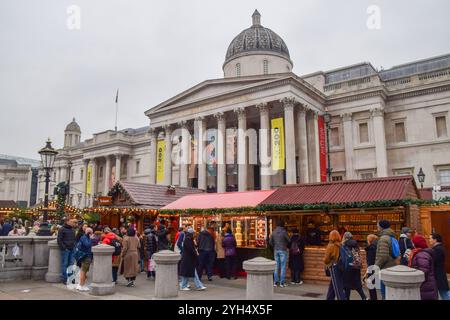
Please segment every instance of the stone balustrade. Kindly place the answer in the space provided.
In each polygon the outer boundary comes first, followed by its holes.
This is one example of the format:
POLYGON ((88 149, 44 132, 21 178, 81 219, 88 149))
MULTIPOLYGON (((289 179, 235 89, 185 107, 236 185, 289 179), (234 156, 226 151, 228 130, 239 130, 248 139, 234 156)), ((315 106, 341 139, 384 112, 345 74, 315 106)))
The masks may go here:
POLYGON ((48 241, 55 239, 54 237, 26 236, 8 236, 4 237, 0 237, 0 282, 18 280, 32 279, 39 280, 44 279, 45 273, 47 272, 49 255, 48 241))

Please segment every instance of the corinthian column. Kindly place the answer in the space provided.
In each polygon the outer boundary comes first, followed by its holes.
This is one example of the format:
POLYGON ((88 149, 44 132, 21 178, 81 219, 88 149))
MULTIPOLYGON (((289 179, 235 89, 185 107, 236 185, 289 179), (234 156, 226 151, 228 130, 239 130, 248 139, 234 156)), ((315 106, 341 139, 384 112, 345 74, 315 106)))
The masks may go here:
POLYGON ((149 179, 149 183, 152 184, 156 184, 156 168, 157 148, 157 141, 156 130, 152 128, 150 130, 149 128, 150 142, 150 161, 149 165, 150 165, 149 179))
POLYGON ((105 157, 106 162, 105 173, 104 178, 104 188, 103 195, 107 197, 110 187, 111 171, 111 158, 108 156, 105 157))
POLYGON ((189 156, 190 138, 190 134, 187 126, 187 122, 182 120, 179 124, 181 128, 181 146, 180 169, 180 186, 183 187, 188 187, 188 172, 189 156))
POLYGON ((206 123, 204 117, 197 117, 195 120, 195 125, 197 144, 197 154, 198 176, 198 189, 205 190, 207 189, 207 181, 206 162, 204 157, 205 149, 205 144, 206 136, 205 138, 206 130, 206 123))
POLYGON ((238 120, 237 140, 238 140, 238 191, 246 191, 248 187, 248 174, 247 170, 248 162, 248 153, 246 139, 247 123, 246 112, 244 108, 239 108, 234 110, 237 114, 238 120))
POLYGON ((270 122, 269 109, 267 103, 262 103, 256 106, 260 113, 260 123, 259 140, 260 144, 259 146, 260 156, 259 154, 260 162, 260 172, 261 190, 271 190, 271 179, 272 173, 270 151, 271 144, 270 143, 270 122))
POLYGON ((353 160, 354 156, 353 143, 352 117, 352 113, 348 112, 341 115, 342 121, 343 121, 344 141, 345 156, 346 178, 348 180, 354 179, 354 171, 353 160))
POLYGON ((164 184, 168 186, 172 184, 172 157, 171 159, 172 153, 172 129, 170 125, 166 125, 164 126, 165 134, 165 146, 164 177, 164 184))
POLYGON ((226 175, 225 152, 225 146, 226 124, 226 120, 223 112, 220 112, 214 115, 217 120, 217 125, 218 129, 217 136, 217 193, 226 192, 226 175))
POLYGON ((306 113, 308 109, 304 106, 300 104, 297 114, 298 133, 299 145, 299 173, 301 183, 309 183, 309 170, 308 157, 307 132, 306 113))
POLYGON ((374 136, 376 152, 377 177, 385 177, 388 175, 387 164, 387 160, 386 141, 385 137, 384 114, 384 108, 375 108, 371 110, 371 114, 374 130, 374 136))
POLYGON ((288 97, 290 98, 285 98, 280 101, 283 105, 284 109, 285 135, 285 144, 286 166, 286 184, 294 184, 297 182, 296 175, 295 145, 295 137, 294 114, 294 106, 296 102, 294 97, 288 97))

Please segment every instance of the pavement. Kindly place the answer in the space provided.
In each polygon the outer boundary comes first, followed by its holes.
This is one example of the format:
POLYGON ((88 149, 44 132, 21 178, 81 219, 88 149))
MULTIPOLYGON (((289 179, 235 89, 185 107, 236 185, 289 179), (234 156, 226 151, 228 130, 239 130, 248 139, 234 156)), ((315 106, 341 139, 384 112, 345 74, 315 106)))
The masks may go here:
MULTIPOLYGON (((0 300, 157 300, 154 296, 154 280, 147 280, 146 275, 142 273, 138 276, 135 287, 126 287, 126 283, 125 279, 121 278, 116 286, 116 293, 112 295, 99 297, 90 295, 88 292, 80 292, 74 289, 68 289, 64 284, 51 284, 44 281, 24 280, 0 283, 0 300)), ((235 280, 221 279, 215 276, 211 282, 204 279, 204 285, 208 288, 204 291, 199 291, 195 290, 187 291, 179 291, 179 296, 173 300, 245 300, 246 290, 246 278, 240 278, 235 280)), ((290 285, 284 288, 275 288, 274 300, 325 300, 328 285, 312 283, 305 283, 301 285, 290 285)), ((356 301, 360 299, 356 292, 352 291, 351 299, 356 301)))

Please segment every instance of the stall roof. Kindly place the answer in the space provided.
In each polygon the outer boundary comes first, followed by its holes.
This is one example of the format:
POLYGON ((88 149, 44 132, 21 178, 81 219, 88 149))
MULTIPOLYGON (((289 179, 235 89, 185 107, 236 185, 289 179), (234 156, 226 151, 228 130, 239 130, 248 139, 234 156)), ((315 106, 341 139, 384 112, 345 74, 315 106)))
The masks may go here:
POLYGON ((279 188, 270 196, 260 204, 264 205, 315 204, 320 203, 328 203, 333 204, 357 202, 365 202, 385 200, 419 199, 420 197, 413 176, 396 176, 391 177, 362 180, 353 180, 325 183, 316 183, 292 185, 286 185, 279 188))
POLYGON ((0 208, 17 208, 18 206, 16 202, 12 200, 0 200, 0 208))
POLYGON ((120 181, 119 183, 124 189, 128 194, 135 205, 139 205, 143 206, 147 208, 152 208, 157 209, 170 203, 186 195, 190 194, 194 194, 203 193, 203 191, 198 189, 193 188, 175 187, 175 194, 168 193, 168 187, 163 185, 146 184, 140 183, 124 182, 120 181))
POLYGON ((251 207, 255 207, 276 191, 274 190, 264 190, 262 191, 229 192, 225 193, 212 193, 191 195, 187 195, 167 205, 161 209, 177 210, 190 209, 221 209, 230 208, 251 207))

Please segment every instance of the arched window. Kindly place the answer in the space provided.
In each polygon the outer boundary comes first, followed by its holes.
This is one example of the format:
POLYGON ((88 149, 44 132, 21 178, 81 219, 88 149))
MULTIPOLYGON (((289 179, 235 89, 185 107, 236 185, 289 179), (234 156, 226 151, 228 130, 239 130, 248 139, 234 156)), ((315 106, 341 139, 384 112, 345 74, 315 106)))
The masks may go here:
POLYGON ((263 74, 266 75, 268 74, 268 60, 264 59, 266 60, 263 60, 263 74))
POLYGON ((238 63, 236 65, 236 76, 239 77, 241 76, 241 65, 242 64, 238 63))

